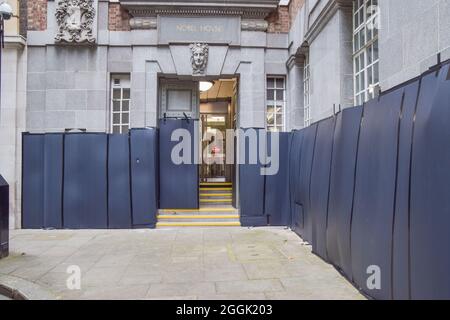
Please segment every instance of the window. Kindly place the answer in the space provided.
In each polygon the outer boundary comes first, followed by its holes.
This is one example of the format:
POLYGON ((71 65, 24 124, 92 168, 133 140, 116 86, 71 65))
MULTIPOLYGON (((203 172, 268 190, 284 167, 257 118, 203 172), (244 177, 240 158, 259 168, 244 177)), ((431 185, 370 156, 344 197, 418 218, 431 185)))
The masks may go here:
POLYGON ((125 134, 128 133, 130 126, 130 76, 121 75, 112 77, 111 104, 111 133, 121 133, 125 134))
POLYGON ((280 132, 284 131, 285 127, 285 117, 284 117, 286 101, 286 89, 285 82, 286 82, 284 77, 267 77, 267 108, 266 112, 267 118, 267 131, 280 132))
POLYGON ((378 21, 379 17, 378 0, 355 0, 353 3, 353 52, 354 74, 354 94, 355 104, 359 105, 368 100, 375 97, 375 87, 379 85, 379 65, 378 42, 378 21))
POLYGON ((306 55, 304 63, 304 75, 303 79, 304 89, 304 126, 307 127, 311 125, 311 118, 310 97, 310 70, 309 57, 310 56, 306 55))

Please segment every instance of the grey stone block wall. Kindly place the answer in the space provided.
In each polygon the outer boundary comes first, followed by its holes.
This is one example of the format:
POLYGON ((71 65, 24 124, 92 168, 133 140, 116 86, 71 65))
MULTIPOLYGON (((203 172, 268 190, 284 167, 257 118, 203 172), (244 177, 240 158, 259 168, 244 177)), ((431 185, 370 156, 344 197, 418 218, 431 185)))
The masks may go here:
POLYGON ((450 59, 450 1, 446 0, 380 0, 380 76, 382 89, 386 90, 416 76, 437 63, 437 53, 442 53, 442 60, 450 59))
POLYGON ((48 46, 44 47, 29 47, 29 67, 27 92, 28 97, 27 110, 27 131, 61 131, 67 128, 84 128, 90 131, 98 131, 103 132, 107 130, 107 126, 109 78, 107 70, 108 57, 106 48, 75 47, 69 46, 48 46))
POLYGON ((6 180, 10 186, 9 208, 10 216, 10 228, 16 228, 20 227, 21 221, 20 217, 21 207, 21 196, 20 192, 21 188, 21 132, 25 130, 26 104, 26 85, 27 63, 27 50, 19 43, 9 42, 7 38, 7 42, 3 50, 2 55, 2 71, 1 94, 0 119, 0 173, 6 180))
MULTIPOLYGON (((311 109, 313 121, 318 121, 331 115, 333 104, 341 104, 344 108, 353 105, 352 29, 351 12, 351 1, 320 0, 307 0, 293 23, 289 38, 291 45, 289 53, 294 56, 303 44, 310 47, 311 83, 311 109), (330 12, 337 7, 338 11, 330 18, 330 12), (312 28, 320 31, 311 32, 312 28)), ((386 90, 419 75, 437 63, 437 54, 441 53, 441 60, 450 59, 450 0, 379 0, 380 18, 379 48, 380 62, 380 78, 382 90, 386 90)), ((298 107, 290 105, 290 113, 298 107)))
POLYGON ((309 49, 311 80, 310 79, 311 107, 311 112, 312 122, 319 121, 332 115, 334 110, 334 104, 337 111, 340 104, 342 109, 353 105, 353 79, 351 33, 351 14, 343 10, 338 10, 328 22, 311 44, 309 49))
MULTIPOLYGON (((334 111, 333 105, 338 109, 340 104, 342 109, 353 105, 352 19, 351 1, 321 0, 306 0, 304 5, 299 11, 293 23, 289 37, 291 44, 289 53, 292 57, 305 54, 309 54, 310 74, 310 102, 312 123, 319 121, 332 115, 334 111)), ((299 64, 289 72, 290 114, 290 127, 294 129, 302 128, 304 124, 304 108, 303 103, 304 97, 303 84, 297 81, 303 81, 303 65, 299 64)))
POLYGON ((304 68, 303 61, 299 61, 291 66, 288 72, 287 83, 288 108, 286 116, 286 123, 288 130, 301 129, 304 127, 304 90, 303 85, 304 75, 304 68))

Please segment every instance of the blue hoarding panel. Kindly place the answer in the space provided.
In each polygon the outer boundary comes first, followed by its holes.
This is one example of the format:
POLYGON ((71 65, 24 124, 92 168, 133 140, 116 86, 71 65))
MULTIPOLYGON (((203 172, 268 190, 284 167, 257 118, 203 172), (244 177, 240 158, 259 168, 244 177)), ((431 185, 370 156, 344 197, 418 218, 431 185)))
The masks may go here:
POLYGON ((62 201, 63 179, 63 134, 46 134, 44 137, 44 228, 50 228, 61 229, 63 225, 62 220, 62 201))
POLYGON ((243 135, 239 137, 239 154, 240 158, 239 167, 239 176, 240 186, 239 190, 240 198, 241 222, 244 226, 263 226, 267 225, 267 218, 264 213, 264 204, 265 176, 263 175, 264 167, 260 158, 260 153, 265 154, 265 150, 259 150, 262 148, 266 149, 265 130, 257 128, 250 128, 246 129, 242 129, 243 135))
POLYGON ((157 174, 158 162, 157 158, 158 150, 158 133, 157 129, 144 129, 142 130, 132 130, 130 134, 131 152, 131 172, 132 194, 132 219, 133 227, 155 227, 157 211, 157 191, 158 187, 157 180, 157 174))
POLYGON ((366 293, 376 299, 391 299, 392 277, 391 267, 392 259, 392 238, 396 184, 399 127, 403 90, 397 90, 383 96, 379 100, 371 100, 364 108, 364 117, 360 135, 355 187, 354 206, 351 233, 351 249, 353 280, 366 293), (382 273, 380 290, 371 290, 367 285, 368 276, 367 272, 368 268, 376 268, 382 273))
POLYGON ((450 283, 449 279, 450 261, 450 252, 449 248, 450 240, 450 172, 449 168, 450 158, 450 128, 449 124, 450 114, 449 102, 450 94, 449 65, 440 70, 439 79, 433 74, 423 77, 418 104, 414 132, 411 181, 410 243, 411 271, 411 299, 450 299, 450 283))
POLYGON ((300 169, 299 188, 300 201, 296 204, 301 206, 302 210, 298 211, 302 214, 299 218, 303 220, 303 227, 300 231, 300 234, 304 240, 312 244, 312 217, 310 213, 310 195, 311 175, 313 164, 314 152, 316 136, 318 125, 314 124, 303 130, 303 141, 301 151, 300 169))
MULTIPOLYGON (((279 167, 277 173, 273 175, 271 174, 266 176, 265 201, 265 214, 268 216, 269 224, 273 226, 286 226, 290 225, 290 208, 289 185, 289 157, 290 137, 290 133, 268 133, 267 138, 268 144, 267 142, 268 156, 272 156, 272 162, 267 164, 273 168, 279 167), (276 150, 272 145, 272 141, 278 141, 278 147, 276 150), (274 135, 278 136, 278 139, 273 140, 270 138, 274 135)), ((268 168, 267 173, 271 170, 268 168)))
POLYGON ((44 227, 44 135, 38 134, 23 134, 23 178, 22 182, 23 186, 22 215, 22 227, 25 229, 40 229, 44 227))
POLYGON ((124 229, 131 228, 132 224, 131 213, 130 170, 130 155, 129 136, 127 135, 113 134, 109 136, 108 143, 108 224, 109 228, 124 229))
POLYGON ((362 113, 362 107, 347 108, 337 115, 333 143, 333 153, 331 171, 329 204, 327 230, 327 252, 329 261, 338 268, 350 279, 352 278, 351 265, 350 243, 351 221, 355 176, 358 142, 362 113))
POLYGON ((195 147, 198 127, 198 121, 190 119, 160 119, 160 126, 159 148, 160 178, 160 209, 199 209, 199 173, 197 157, 198 157, 198 151, 195 147), (176 163, 176 159, 172 159, 172 151, 175 156, 179 156, 180 163, 176 163))
POLYGON ((64 227, 72 229, 102 229, 107 228, 107 134, 65 134, 64 159, 64 200, 63 204, 64 208, 64 227))
POLYGON ((322 121, 318 123, 317 135, 315 145, 314 159, 311 176, 310 205, 309 212, 312 218, 312 226, 313 224, 312 236, 313 252, 327 261, 326 232, 327 228, 328 206, 331 164, 333 147, 333 138, 335 123, 334 117, 322 121))
POLYGON ((303 229, 303 218, 300 222, 300 217, 303 217, 298 207, 298 203, 300 203, 300 173, 301 151, 303 140, 303 130, 292 132, 291 144, 289 154, 289 167, 290 165, 289 173, 291 212, 291 227, 296 233, 300 234, 300 230, 303 229))
POLYGON ((404 300, 409 298, 409 214, 409 197, 410 175, 410 168, 412 144, 413 124, 419 87, 419 81, 415 81, 404 88, 404 92, 402 116, 400 126, 399 147, 397 181, 396 203, 394 221, 393 248, 393 266, 392 270, 393 284, 393 299, 404 300))

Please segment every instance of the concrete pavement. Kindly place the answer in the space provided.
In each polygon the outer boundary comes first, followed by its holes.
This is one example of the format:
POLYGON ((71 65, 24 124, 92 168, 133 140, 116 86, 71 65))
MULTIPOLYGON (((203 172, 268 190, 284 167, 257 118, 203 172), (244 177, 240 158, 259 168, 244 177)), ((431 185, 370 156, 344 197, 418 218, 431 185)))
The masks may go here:
MULTIPOLYGON (((11 256, 0 261, 0 283, 2 276, 28 283, 43 290, 45 300, 51 295, 57 299, 239 299, 363 299, 359 292, 332 267, 311 253, 311 247, 306 245, 292 232, 283 228, 192 228, 188 229, 128 230, 39 231, 19 230, 11 232, 11 256), (81 290, 69 290, 67 284, 70 275, 67 271, 72 265, 81 270, 81 290)), ((69 281, 72 285, 77 282, 69 281)))

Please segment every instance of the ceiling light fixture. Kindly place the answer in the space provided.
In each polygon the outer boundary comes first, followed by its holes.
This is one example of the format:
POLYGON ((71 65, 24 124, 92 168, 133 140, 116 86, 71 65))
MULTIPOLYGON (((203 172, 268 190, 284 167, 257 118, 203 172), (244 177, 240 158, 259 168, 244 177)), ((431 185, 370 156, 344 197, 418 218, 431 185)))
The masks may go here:
POLYGON ((200 81, 199 86, 200 92, 206 92, 210 90, 213 86, 214 84, 212 82, 208 81, 200 81))

